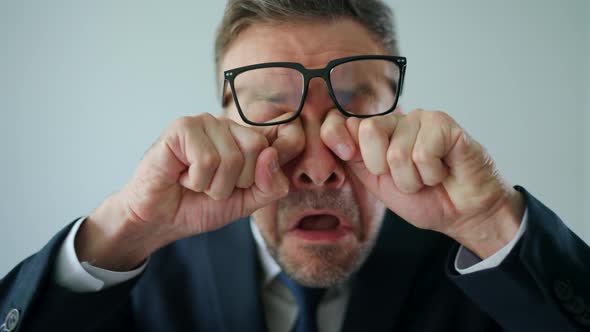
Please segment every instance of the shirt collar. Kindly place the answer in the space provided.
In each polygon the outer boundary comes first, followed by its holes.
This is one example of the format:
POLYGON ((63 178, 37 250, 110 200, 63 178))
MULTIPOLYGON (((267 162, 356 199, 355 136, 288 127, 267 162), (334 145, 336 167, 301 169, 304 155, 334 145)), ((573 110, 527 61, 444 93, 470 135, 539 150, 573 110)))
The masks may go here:
POLYGON ((253 236, 255 240, 257 249, 257 253, 261 263, 262 269, 262 286, 265 287, 271 283, 280 273, 281 269, 274 259, 269 253, 263 238, 256 224, 250 218, 250 225, 253 236))

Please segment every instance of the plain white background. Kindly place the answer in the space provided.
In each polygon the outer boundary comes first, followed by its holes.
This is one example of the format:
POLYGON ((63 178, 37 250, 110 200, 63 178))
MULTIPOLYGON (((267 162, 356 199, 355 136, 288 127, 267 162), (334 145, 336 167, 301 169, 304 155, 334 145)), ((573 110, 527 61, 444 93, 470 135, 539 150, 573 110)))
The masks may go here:
MULTIPOLYGON (((206 112, 218 113, 220 109, 215 87, 212 56, 214 32, 223 12, 225 1, 101 1, 89 2, 58 0, 50 1, 0 1, 0 277, 27 256, 38 250, 60 229, 76 217, 88 214, 107 196, 125 183, 144 152, 170 122, 180 116, 206 112)), ((588 242, 590 238, 590 133, 586 128, 590 127, 590 2, 585 0, 457 1, 402 0, 390 2, 394 8, 402 54, 409 59, 402 105, 407 110, 417 107, 447 111, 491 152, 505 177, 513 184, 523 185, 560 215, 567 224, 588 242)))

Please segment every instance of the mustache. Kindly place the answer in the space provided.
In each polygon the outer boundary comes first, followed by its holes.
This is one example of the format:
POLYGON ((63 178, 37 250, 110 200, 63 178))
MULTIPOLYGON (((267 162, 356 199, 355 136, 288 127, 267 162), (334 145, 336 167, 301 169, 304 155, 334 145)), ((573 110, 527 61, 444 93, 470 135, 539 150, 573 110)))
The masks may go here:
MULTIPOLYGON (((278 201, 278 207, 279 215, 288 216, 292 216, 304 210, 313 209, 330 209, 339 211, 354 225, 360 224, 360 214, 357 201, 352 190, 334 189, 325 189, 327 190, 317 191, 307 190, 290 192, 287 196, 278 201)), ((288 223, 287 217, 285 220, 281 220, 282 223, 288 223)))

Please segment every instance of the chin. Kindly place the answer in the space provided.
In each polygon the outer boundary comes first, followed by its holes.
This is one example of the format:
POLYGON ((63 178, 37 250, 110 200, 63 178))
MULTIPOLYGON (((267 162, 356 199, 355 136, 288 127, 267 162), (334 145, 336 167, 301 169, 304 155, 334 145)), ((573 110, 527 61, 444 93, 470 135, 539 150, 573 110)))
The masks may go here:
POLYGON ((278 251, 272 254, 285 273, 302 285, 309 287, 322 288, 328 288, 346 282, 353 273, 357 271, 366 259, 374 244, 374 241, 369 242, 370 246, 356 242, 354 246, 350 243, 342 244, 304 244, 288 241, 284 241, 278 251))

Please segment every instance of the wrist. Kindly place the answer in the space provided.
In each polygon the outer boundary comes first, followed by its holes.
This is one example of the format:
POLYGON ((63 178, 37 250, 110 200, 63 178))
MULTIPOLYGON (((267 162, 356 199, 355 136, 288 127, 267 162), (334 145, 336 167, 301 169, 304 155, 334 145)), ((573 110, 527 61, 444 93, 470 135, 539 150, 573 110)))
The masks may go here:
POLYGON ((75 242, 76 253, 80 262, 88 262, 94 266, 113 271, 129 271, 141 265, 158 246, 153 241, 153 234, 143 229, 140 224, 136 222, 125 207, 124 201, 120 199, 119 194, 115 193, 107 198, 82 224, 76 235, 75 242))
POLYGON ((451 237, 482 259, 488 258, 508 244, 516 235, 521 224, 525 209, 524 199, 521 193, 511 187, 484 216, 477 217, 465 223, 470 226, 465 228, 463 233, 453 235, 451 237))

